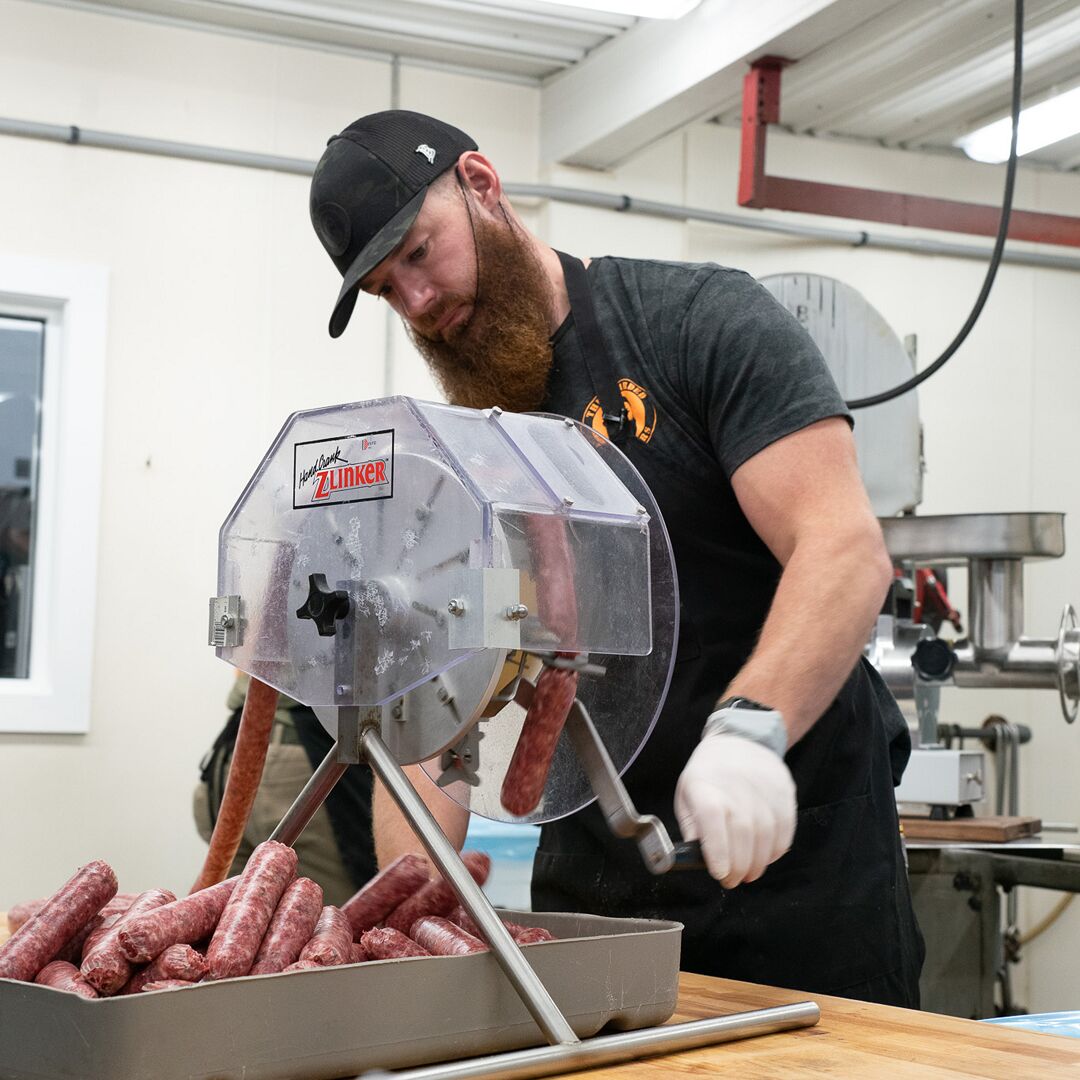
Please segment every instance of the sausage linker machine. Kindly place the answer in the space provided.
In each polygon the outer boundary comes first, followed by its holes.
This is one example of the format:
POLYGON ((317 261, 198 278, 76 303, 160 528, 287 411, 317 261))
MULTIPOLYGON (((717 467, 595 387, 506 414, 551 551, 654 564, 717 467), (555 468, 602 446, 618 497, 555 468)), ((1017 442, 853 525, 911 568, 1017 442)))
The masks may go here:
POLYGON ((464 409, 399 397, 296 413, 290 417, 220 530, 218 595, 210 604, 210 640, 223 660, 313 708, 336 743, 271 838, 293 843, 348 766, 366 761, 381 780, 480 929, 550 1046, 423 1070, 411 1075, 459 1077, 538 1075, 817 1023, 814 1003, 579 1040, 400 768, 417 762, 457 802, 488 818, 535 823, 556 819, 598 800, 615 834, 636 839, 647 866, 657 874, 695 860, 695 845, 674 845, 659 820, 638 815, 619 778, 647 739, 666 695, 676 649, 678 590, 669 539, 653 498, 629 461, 602 436, 569 419, 464 409), (578 691, 537 807, 521 818, 501 806, 500 791, 542 665, 574 668, 578 691))

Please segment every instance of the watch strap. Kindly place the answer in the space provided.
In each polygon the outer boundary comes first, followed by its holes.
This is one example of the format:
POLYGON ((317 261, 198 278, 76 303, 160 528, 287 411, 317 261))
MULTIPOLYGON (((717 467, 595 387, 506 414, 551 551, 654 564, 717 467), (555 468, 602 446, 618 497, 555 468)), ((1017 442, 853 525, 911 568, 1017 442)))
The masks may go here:
POLYGON ((772 750, 782 759, 787 749, 787 732, 782 715, 778 710, 770 709, 755 702, 745 705, 745 699, 730 699, 721 704, 708 718, 702 732, 702 738, 717 734, 734 734, 758 743, 772 750))

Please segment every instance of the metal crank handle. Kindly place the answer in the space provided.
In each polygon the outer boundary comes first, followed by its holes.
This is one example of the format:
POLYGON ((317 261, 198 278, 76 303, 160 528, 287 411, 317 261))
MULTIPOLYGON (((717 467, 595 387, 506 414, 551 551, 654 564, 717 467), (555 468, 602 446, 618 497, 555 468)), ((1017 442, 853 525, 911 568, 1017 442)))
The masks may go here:
POLYGON ((674 861, 671 870, 701 870, 706 869, 700 842, 696 840, 680 842, 674 846, 674 861))

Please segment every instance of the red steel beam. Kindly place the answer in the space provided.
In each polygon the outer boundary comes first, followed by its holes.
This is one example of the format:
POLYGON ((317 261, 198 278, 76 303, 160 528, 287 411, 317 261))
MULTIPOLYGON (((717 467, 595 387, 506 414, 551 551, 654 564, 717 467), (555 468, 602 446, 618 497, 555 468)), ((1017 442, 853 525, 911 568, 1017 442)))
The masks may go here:
MULTIPOLYGON (((987 236, 996 236, 1000 217, 1000 207, 767 175, 765 167, 767 125, 779 121, 781 68, 788 62, 778 57, 765 57, 755 62, 744 79, 741 150, 738 205, 759 209, 770 208, 987 236)), ((1012 209, 1008 235, 1012 239, 1080 248, 1080 217, 1012 209)))

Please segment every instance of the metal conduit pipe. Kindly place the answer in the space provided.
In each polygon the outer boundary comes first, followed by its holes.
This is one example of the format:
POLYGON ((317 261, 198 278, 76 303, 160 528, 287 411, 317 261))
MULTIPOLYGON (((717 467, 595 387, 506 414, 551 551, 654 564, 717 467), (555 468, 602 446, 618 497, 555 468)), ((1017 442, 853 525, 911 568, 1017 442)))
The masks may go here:
MULTIPOLYGON (((872 247, 925 255, 937 255, 986 261, 990 253, 989 247, 875 233, 862 230, 820 227, 743 214, 735 214, 554 185, 519 183, 504 184, 508 194, 682 221, 694 221, 856 247, 872 247)), ((111 149, 310 176, 316 163, 303 159, 86 129, 73 125, 59 125, 0 117, 0 135, 32 138, 78 146, 111 149)), ((1080 257, 1006 249, 1001 261, 1018 265, 1080 271, 1080 257)))

